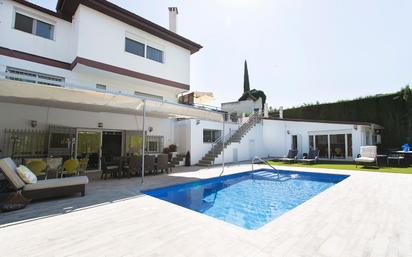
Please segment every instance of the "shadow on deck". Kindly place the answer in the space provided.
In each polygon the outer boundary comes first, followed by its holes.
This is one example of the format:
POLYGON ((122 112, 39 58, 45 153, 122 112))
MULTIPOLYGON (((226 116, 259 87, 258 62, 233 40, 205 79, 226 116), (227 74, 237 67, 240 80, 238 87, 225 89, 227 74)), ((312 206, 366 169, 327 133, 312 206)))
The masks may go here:
POLYGON ((194 166, 190 167, 179 167, 171 174, 164 174, 153 176, 146 176, 142 185, 140 177, 102 180, 98 179, 92 179, 90 183, 86 186, 86 195, 82 197, 75 195, 63 198, 59 198, 33 202, 29 204, 26 208, 16 211, 0 213, 0 228, 7 227, 59 215, 62 215, 73 212, 127 200, 143 196, 142 191, 148 189, 184 183, 199 180, 199 178, 191 177, 188 172, 195 172, 205 167, 199 167, 194 166))

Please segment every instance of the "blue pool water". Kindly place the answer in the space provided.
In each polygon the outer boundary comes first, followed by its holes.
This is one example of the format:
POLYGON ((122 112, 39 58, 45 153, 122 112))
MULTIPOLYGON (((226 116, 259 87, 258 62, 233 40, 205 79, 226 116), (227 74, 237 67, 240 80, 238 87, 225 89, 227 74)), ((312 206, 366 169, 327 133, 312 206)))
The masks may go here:
POLYGON ((204 214, 247 229, 258 229, 269 222, 313 197, 323 191, 348 177, 344 175, 284 171, 280 171, 280 178, 271 170, 258 170, 253 172, 247 172, 230 175, 157 189, 150 190, 143 192, 146 194, 204 214))

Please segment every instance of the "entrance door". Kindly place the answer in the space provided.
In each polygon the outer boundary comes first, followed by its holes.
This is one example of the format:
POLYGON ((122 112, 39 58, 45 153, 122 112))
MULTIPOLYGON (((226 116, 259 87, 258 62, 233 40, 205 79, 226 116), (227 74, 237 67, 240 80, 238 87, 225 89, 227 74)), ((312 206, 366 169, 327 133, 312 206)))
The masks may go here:
POLYGON ((87 170, 99 170, 100 168, 101 143, 102 139, 102 135, 101 131, 85 130, 79 130, 77 134, 77 146, 76 144, 77 149, 76 154, 77 152, 77 158, 83 158, 87 157, 89 160, 87 170))
POLYGON ((102 157, 104 157, 106 161, 110 162, 113 161, 113 157, 118 157, 122 156, 122 132, 114 131, 105 131, 103 132, 102 145, 102 157))
POLYGON ((298 136, 296 135, 292 135, 292 139, 291 148, 293 150, 299 150, 298 147, 298 136))

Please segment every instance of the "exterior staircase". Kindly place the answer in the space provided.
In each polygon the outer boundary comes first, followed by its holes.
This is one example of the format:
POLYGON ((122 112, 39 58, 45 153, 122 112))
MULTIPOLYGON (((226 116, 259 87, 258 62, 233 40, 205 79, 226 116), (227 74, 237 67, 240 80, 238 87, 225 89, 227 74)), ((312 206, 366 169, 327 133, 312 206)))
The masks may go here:
POLYGON ((223 137, 218 138, 212 145, 211 150, 199 161, 198 166, 208 166, 213 165, 216 158, 222 153, 223 149, 232 143, 240 143, 242 139, 255 125, 261 121, 261 116, 259 113, 255 113, 248 117, 248 121, 243 124, 237 131, 232 131, 228 134, 224 136, 225 142, 223 142, 223 137))

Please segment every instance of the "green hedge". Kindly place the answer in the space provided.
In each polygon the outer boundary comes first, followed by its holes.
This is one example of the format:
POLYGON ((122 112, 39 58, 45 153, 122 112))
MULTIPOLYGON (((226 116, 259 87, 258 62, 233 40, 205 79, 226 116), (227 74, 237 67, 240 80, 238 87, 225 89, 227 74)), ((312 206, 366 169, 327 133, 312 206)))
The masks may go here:
POLYGON ((408 86, 396 93, 362 98, 349 101, 341 101, 334 103, 308 105, 284 110, 284 118, 311 119, 341 121, 350 121, 369 122, 378 124, 384 127, 382 138, 383 143, 382 147, 387 148, 398 148, 403 144, 407 142, 412 144, 412 94, 411 90, 408 86))

